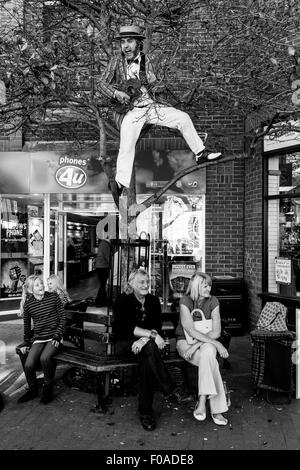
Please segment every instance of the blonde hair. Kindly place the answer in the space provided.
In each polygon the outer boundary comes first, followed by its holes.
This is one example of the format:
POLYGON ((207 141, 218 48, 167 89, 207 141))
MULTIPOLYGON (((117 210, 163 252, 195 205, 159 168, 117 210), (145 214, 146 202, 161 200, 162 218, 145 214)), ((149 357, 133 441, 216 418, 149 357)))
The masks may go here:
POLYGON ((59 296, 62 292, 65 295, 68 302, 71 302, 71 299, 68 293, 63 284, 61 278, 57 275, 53 274, 48 277, 47 281, 50 280, 54 281, 56 285, 56 286, 54 290, 59 296))
POLYGON ((134 291, 134 287, 135 281, 137 275, 141 275, 145 277, 148 277, 149 282, 150 281, 150 277, 148 271, 144 268, 139 268, 131 272, 125 285, 125 287, 124 291, 126 294, 130 294, 134 291))
POLYGON ((212 285, 212 281, 211 277, 207 274, 202 272, 197 272, 192 275, 192 276, 189 282, 186 294, 190 296, 193 301, 197 300, 200 295, 201 290, 203 285, 205 281, 211 286, 212 285))
POLYGON ((36 275, 31 275, 26 278, 26 279, 22 287, 22 295, 20 303, 20 309, 19 313, 17 313, 18 316, 22 318, 24 314, 24 305, 26 301, 29 297, 31 295, 33 295, 33 288, 34 284, 37 279, 41 280, 40 276, 36 275))

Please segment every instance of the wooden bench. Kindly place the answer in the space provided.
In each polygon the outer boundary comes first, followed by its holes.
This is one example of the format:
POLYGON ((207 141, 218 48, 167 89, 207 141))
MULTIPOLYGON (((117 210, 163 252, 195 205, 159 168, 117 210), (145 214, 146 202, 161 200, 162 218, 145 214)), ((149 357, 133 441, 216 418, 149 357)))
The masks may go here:
MULTIPOLYGON (((54 356, 57 363, 67 364, 74 367, 95 373, 95 385, 98 402, 96 408, 105 412, 109 403, 111 402, 110 393, 110 376, 111 372, 123 370, 129 368, 136 367, 137 361, 133 358, 123 357, 112 354, 113 350, 112 344, 108 342, 109 338, 108 333, 111 323, 113 317, 99 313, 77 312, 79 311, 66 310, 66 316, 68 325, 64 337, 64 343, 62 349, 54 356), (87 323, 105 326, 105 331, 101 332, 97 332, 91 327, 87 327, 87 323), (86 340, 90 341, 89 345, 93 350, 89 352, 86 340)), ((176 351, 172 351, 164 360, 166 364, 177 364, 184 367, 187 363, 178 355, 176 351)), ((166 322, 165 329, 171 337, 173 332, 170 323, 169 316, 165 314, 164 319, 166 322)), ((23 367, 26 358, 20 350, 21 344, 16 349, 17 354, 19 354, 23 367)))

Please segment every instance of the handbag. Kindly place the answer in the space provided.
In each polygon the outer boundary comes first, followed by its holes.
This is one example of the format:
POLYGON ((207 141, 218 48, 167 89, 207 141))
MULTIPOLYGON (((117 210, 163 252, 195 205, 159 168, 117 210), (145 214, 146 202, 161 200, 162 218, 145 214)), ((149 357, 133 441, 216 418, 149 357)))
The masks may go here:
POLYGON ((262 329, 271 331, 276 332, 287 331, 288 329, 286 323, 286 319, 287 309, 284 305, 279 302, 267 302, 261 312, 257 325, 257 329, 262 329))
MULTIPOLYGON (((206 319, 204 314, 202 310, 197 308, 191 312, 192 319, 194 313, 199 312, 202 318, 202 320, 194 320, 194 328, 198 331, 204 334, 208 334, 207 333, 212 330, 212 319, 206 319)), ((193 338, 187 333, 185 329, 184 328, 184 333, 188 344, 193 344, 198 341, 197 340, 193 338)))

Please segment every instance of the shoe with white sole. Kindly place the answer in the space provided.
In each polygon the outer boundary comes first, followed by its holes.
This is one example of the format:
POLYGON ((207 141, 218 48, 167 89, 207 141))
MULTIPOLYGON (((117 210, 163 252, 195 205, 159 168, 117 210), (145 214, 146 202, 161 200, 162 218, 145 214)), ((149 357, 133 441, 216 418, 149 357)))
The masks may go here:
POLYGON ((204 421, 206 418, 206 411, 203 413, 201 413, 197 412, 197 407, 198 409, 199 402, 197 402, 194 410, 193 413, 194 418, 199 421, 204 421))
POLYGON ((211 416, 213 420, 216 425, 225 426, 227 425, 228 421, 227 419, 223 417, 224 419, 225 420, 218 419, 220 418, 216 418, 216 416, 212 414, 211 415, 211 416))
POLYGON ((220 152, 211 152, 206 149, 203 150, 203 151, 199 153, 195 156, 197 165, 205 163, 208 161, 215 160, 220 157, 221 157, 222 153, 220 152))

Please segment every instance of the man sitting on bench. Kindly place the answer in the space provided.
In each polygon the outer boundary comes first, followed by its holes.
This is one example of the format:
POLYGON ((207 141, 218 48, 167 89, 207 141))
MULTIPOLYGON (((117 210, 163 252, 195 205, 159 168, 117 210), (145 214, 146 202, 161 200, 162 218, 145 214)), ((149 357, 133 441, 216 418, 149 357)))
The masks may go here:
POLYGON ((138 408, 141 423, 144 429, 150 431, 156 428, 156 424, 152 407, 154 396, 156 383, 169 401, 179 404, 189 401, 190 397, 185 395, 178 389, 165 364, 160 353, 165 348, 165 342, 161 335, 162 322, 161 317, 161 308, 159 299, 149 293, 150 280, 147 270, 139 269, 130 274, 125 292, 118 297, 115 306, 115 318, 113 328, 116 341, 116 354, 121 355, 135 354, 138 358, 139 385, 138 408))

